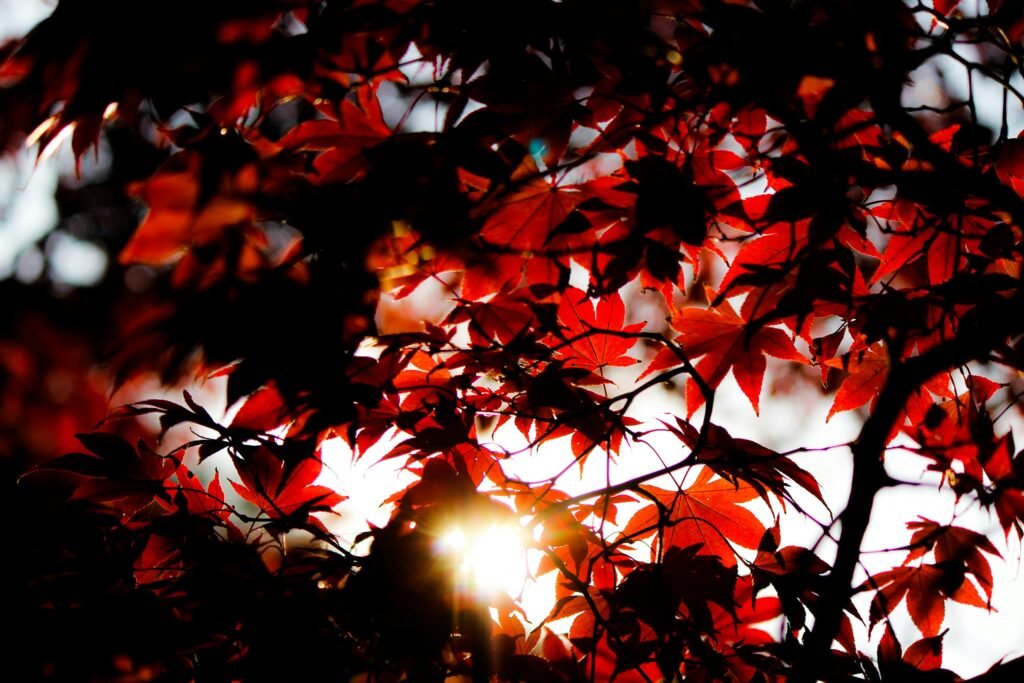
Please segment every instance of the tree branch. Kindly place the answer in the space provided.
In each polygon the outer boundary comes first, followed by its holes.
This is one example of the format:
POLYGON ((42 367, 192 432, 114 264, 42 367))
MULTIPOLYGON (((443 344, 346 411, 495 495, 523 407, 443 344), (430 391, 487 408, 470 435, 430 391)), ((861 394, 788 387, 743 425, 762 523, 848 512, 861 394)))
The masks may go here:
POLYGON ((965 315, 955 336, 922 354, 894 364, 874 408, 851 447, 854 461, 854 469, 849 503, 841 515, 842 527, 836 559, 820 601, 815 609, 815 623, 805 640, 803 652, 797 663, 792 681, 826 680, 829 673, 827 658, 841 621, 842 613, 854 592, 851 580, 860 557, 862 541, 869 522, 876 494, 884 487, 894 483, 885 471, 882 459, 889 436, 901 415, 906 402, 926 381, 937 374, 984 357, 1006 339, 1024 332, 1024 317, 1020 316, 1024 295, 1020 290, 1010 298, 1002 299, 983 310, 975 309, 965 315))

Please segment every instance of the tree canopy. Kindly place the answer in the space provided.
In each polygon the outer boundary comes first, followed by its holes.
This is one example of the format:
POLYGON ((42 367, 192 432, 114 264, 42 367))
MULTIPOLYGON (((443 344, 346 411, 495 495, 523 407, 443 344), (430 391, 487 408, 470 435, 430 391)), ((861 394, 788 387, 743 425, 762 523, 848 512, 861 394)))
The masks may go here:
MULTIPOLYGON (((0 48, 0 151, 72 159, 55 195, 60 221, 38 244, 39 272, 5 278, 0 343, 0 504, 15 531, 2 576, 18 680, 664 681, 963 680, 943 662, 943 646, 961 636, 951 610, 969 605, 984 624, 999 586, 993 566, 1019 561, 1024 514, 1024 460, 1010 428, 1021 418, 1024 318, 1024 5, 1003 0, 667 0, 474 2, 465 0, 235 0, 163 3, 59 1, 49 19, 0 48), (827 419, 856 410, 857 436, 827 446, 758 444, 717 408, 733 383, 753 412, 798 393, 829 406, 827 419), (499 539, 500 527, 522 534, 532 575, 553 578, 548 613, 527 618, 520 595, 470 590, 466 569, 493 550, 455 560, 472 534, 499 539), (110 262, 95 284, 73 287, 53 276, 58 234, 100 247, 110 262), (377 499, 385 520, 371 525, 347 497, 375 495, 358 476, 332 466, 327 450, 351 465, 393 466, 396 485, 377 499), (945 507, 942 516, 886 520, 880 499, 925 491, 945 507), (892 526, 883 568, 864 541, 871 520, 892 526), (816 541, 792 532, 792 519, 816 529, 816 541)), ((1024 669, 1008 651, 979 682, 1024 669)))

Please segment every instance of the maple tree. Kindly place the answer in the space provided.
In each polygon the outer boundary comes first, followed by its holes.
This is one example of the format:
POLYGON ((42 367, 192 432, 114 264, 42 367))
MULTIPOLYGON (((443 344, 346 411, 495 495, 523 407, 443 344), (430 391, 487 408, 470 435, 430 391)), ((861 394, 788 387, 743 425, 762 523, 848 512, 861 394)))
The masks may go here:
MULTIPOLYGON (((60 0, 49 19, 0 49, 0 150, 70 148, 76 175, 57 190, 62 230, 103 246, 112 261, 98 284, 66 291, 53 283, 4 281, 0 437, 4 509, 16 523, 14 553, 2 570, 20 679, 117 680, 573 681, 958 680, 942 652, 959 634, 949 615, 960 604, 986 620, 999 587, 993 565, 1014 560, 1024 533, 1024 459, 1011 430, 1023 394, 1024 112, 1024 8, 1013 1, 699 0, 531 0, 509 5, 458 0, 257 0, 159 5, 60 0), (555 577, 546 614, 528 618, 517 595, 465 596, 438 541, 459 521, 523 526, 535 575, 555 577), (753 414, 802 390, 831 406, 821 424, 851 410, 864 417, 853 440, 826 448, 769 448, 720 416, 732 377, 753 414), (864 540, 883 495, 917 489, 949 502, 942 518, 906 518, 882 568, 864 540), (402 472, 378 502, 387 520, 370 525, 348 501, 365 483, 331 476, 330 450, 402 472), (792 518, 819 526, 817 544, 789 538, 792 518), (820 474, 852 458, 852 478, 840 487, 820 474), (987 512, 992 528, 972 528, 967 509, 987 512), (651 451, 658 463, 640 472, 624 467, 651 451), (228 410, 218 412, 207 383, 223 387, 228 410)), ((1024 671, 1008 652, 978 682, 1024 671)))

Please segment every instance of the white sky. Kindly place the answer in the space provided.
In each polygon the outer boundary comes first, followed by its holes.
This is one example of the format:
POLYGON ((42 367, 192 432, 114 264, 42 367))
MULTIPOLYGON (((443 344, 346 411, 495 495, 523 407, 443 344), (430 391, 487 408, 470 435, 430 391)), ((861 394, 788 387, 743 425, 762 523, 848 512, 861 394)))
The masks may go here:
MULTIPOLYGON (((65 143, 55 155, 37 163, 38 148, 23 150, 17 155, 0 158, 0 278, 15 276, 25 281, 33 281, 40 275, 45 262, 42 254, 32 245, 56 226, 58 218, 56 205, 53 198, 59 176, 73 176, 74 163, 69 144, 65 143)), ((48 253, 51 268, 50 277, 56 282, 74 286, 88 286, 99 280, 107 268, 107 255, 97 246, 62 232, 55 235, 43 245, 48 253)), ((50 0, 0 0, 0 42, 22 35, 50 13, 56 4, 50 0)), ((86 173, 104 170, 93 155, 87 155, 83 160, 86 173)), ((100 148, 98 156, 108 154, 107 150, 100 148)))

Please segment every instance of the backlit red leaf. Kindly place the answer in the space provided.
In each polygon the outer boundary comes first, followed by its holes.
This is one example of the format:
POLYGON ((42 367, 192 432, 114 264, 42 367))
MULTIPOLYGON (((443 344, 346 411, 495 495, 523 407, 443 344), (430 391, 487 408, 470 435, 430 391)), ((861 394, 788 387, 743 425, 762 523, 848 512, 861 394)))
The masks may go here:
MULTIPOLYGON (((754 409, 757 413, 766 364, 764 354, 799 362, 804 361, 791 340, 782 330, 770 327, 751 328, 726 300, 715 307, 707 309, 692 307, 684 308, 672 317, 672 326, 681 333, 676 340, 691 358, 702 357, 695 367, 705 382, 712 388, 717 387, 730 370, 754 409)), ((690 381, 687 393, 687 411, 691 416, 704 401, 703 396, 690 381)))
POLYGON ((621 296, 617 293, 605 296, 594 302, 580 290, 572 288, 565 292, 558 310, 558 320, 565 328, 564 334, 572 343, 559 350, 559 354, 567 360, 566 367, 580 367, 595 370, 608 366, 626 366, 635 364, 638 360, 627 355, 639 339, 611 334, 604 334, 596 331, 606 330, 628 334, 636 332, 643 328, 644 322, 624 327, 625 309, 621 296))

